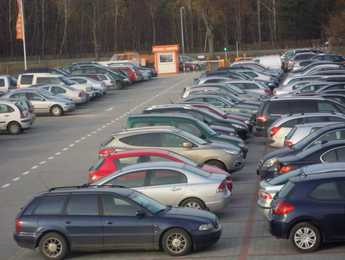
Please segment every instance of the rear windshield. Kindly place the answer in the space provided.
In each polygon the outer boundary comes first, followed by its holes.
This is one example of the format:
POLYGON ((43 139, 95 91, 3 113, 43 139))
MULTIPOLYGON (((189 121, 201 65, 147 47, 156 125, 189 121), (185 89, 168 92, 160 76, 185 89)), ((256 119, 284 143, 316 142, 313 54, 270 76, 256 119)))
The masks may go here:
POLYGON ((268 183, 274 186, 277 185, 282 185, 288 182, 290 178, 298 176, 302 173, 302 170, 300 169, 296 170, 295 170, 289 173, 284 174, 276 177, 268 181, 268 183))
POLYGON ((287 140, 290 139, 291 139, 291 138, 296 132, 298 128, 299 127, 295 127, 287 134, 286 138, 287 140))
POLYGON ((277 196, 279 197, 277 198, 286 198, 294 187, 295 185, 295 183, 290 181, 289 182, 284 185, 284 186, 280 191, 277 196))

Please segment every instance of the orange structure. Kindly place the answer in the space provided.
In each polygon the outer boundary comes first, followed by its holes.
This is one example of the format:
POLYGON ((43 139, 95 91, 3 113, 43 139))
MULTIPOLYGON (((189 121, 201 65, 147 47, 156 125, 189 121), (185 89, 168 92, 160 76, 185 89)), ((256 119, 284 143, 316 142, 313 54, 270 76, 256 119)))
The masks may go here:
POLYGON ((169 74, 178 73, 179 71, 179 46, 177 45, 157 45, 152 47, 152 51, 154 55, 154 60, 155 68, 158 74, 169 74))

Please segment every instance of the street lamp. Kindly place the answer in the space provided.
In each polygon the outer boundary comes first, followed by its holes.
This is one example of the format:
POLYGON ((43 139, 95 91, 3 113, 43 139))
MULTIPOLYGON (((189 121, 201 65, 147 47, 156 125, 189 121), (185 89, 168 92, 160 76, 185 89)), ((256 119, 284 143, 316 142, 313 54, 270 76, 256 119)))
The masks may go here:
MULTIPOLYGON (((181 27, 181 38, 182 52, 183 57, 185 54, 184 37, 184 30, 183 17, 183 13, 185 9, 183 5, 181 8, 180 6, 180 11, 181 27)), ((183 71, 185 71, 185 65, 183 62, 183 71)))

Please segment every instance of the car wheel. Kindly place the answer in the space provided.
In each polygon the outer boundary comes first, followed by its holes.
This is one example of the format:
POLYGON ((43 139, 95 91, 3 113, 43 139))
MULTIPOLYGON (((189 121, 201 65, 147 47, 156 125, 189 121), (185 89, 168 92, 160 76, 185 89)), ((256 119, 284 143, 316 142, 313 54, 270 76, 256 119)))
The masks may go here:
POLYGON ((162 246, 165 252, 173 256, 182 256, 188 254, 191 250, 192 246, 192 242, 190 237, 188 233, 181 229, 177 228, 174 228, 169 230, 163 235, 162 242, 162 246))
POLYGON ((206 162, 206 164, 217 167, 225 171, 227 171, 226 166, 221 161, 215 160, 210 160, 206 162))
POLYGON ((64 259, 68 252, 68 246, 65 238, 59 234, 55 233, 51 232, 53 233, 48 233, 43 236, 40 240, 39 245, 39 249, 41 253, 44 257, 45 259, 52 260, 50 259, 59 260, 64 259))
POLYGON ((11 134, 13 135, 17 135, 17 134, 21 133, 22 129, 19 123, 15 122, 10 122, 7 127, 7 131, 11 134))
POLYGON ((51 109, 51 114, 54 116, 61 116, 63 114, 63 110, 60 106, 56 105, 54 105, 51 109))
POLYGON ((318 228, 311 224, 306 222, 302 222, 295 225, 292 229, 290 233, 290 239, 293 244, 298 251, 306 253, 315 251, 316 250, 320 247, 321 241, 321 236, 319 231, 318 228))
POLYGON ((186 207, 198 209, 206 209, 206 207, 204 203, 199 199, 195 198, 191 198, 187 199, 181 202, 180 206, 182 207, 186 207))

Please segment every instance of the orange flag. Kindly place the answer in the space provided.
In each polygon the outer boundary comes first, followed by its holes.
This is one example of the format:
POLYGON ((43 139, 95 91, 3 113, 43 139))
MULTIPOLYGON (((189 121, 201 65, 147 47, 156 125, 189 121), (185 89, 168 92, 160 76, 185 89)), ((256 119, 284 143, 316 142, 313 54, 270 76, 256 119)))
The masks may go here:
POLYGON ((24 37, 23 32, 23 12, 22 8, 23 8, 22 4, 22 0, 17 0, 17 11, 18 11, 16 23, 16 39, 21 40, 23 40, 24 37))

